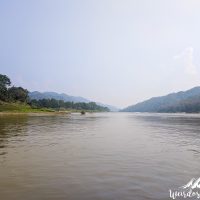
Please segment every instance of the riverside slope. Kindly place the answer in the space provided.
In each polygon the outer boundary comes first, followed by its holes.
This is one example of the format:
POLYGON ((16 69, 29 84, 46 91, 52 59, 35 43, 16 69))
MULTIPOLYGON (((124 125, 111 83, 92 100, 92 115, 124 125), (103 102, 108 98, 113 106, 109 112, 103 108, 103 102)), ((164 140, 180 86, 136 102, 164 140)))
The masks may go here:
POLYGON ((182 91, 175 93, 171 93, 165 96, 155 97, 131 106, 129 106, 120 111, 129 112, 173 112, 181 112, 192 113, 196 113, 200 112, 200 87, 195 87, 191 89, 186 91, 182 91))

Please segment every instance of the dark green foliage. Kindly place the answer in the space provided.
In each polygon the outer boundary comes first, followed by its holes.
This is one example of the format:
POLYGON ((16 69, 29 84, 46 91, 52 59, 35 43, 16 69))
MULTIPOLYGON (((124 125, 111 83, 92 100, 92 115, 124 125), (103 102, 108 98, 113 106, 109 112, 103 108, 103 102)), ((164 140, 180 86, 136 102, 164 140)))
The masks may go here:
POLYGON ((25 89, 21 87, 14 87, 14 86, 10 88, 9 87, 8 92, 9 99, 10 101, 14 101, 27 102, 28 100, 28 90, 25 89))
POLYGON ((0 74, 0 86, 7 87, 11 85, 11 82, 9 78, 5 75, 0 74))
POLYGON ((9 85, 10 87, 11 82, 9 78, 5 75, 0 74, 0 100, 5 101, 9 100, 8 99, 8 93, 7 89, 9 85))
POLYGON ((11 84, 11 83, 10 79, 5 75, 0 74, 0 100, 6 102, 15 102, 17 101, 26 103, 28 100, 28 90, 25 89, 21 87, 13 87, 15 86, 9 87, 11 84))
POLYGON ((68 109, 81 110, 101 111, 105 111, 106 112, 110 110, 106 107, 100 106, 98 105, 94 102, 87 103, 81 102, 77 103, 71 102, 64 102, 63 100, 47 99, 40 99, 38 100, 34 99, 29 102, 29 104, 34 108, 52 108, 58 110, 68 109))

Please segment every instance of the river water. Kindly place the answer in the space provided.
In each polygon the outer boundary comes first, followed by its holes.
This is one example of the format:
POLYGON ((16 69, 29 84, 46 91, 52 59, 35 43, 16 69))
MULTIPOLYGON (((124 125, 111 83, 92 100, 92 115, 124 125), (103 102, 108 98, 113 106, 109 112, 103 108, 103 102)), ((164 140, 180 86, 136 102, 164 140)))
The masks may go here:
POLYGON ((178 114, 102 113, 95 113, 83 115, 78 114, 64 115, 4 115, 0 116, 0 199, 5 200, 101 200, 159 200, 170 199, 169 191, 184 185, 191 179, 200 177, 200 115, 196 114, 178 114))

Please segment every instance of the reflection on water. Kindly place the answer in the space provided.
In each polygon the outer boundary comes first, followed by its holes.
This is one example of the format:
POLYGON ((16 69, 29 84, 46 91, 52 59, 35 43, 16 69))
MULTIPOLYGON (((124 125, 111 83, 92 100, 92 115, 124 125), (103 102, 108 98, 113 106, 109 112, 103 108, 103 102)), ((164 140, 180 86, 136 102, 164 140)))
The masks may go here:
POLYGON ((170 114, 99 113, 83 115, 76 114, 64 116, 65 115, 58 116, 54 115, 48 116, 32 115, 0 116, 0 191, 1 199, 7 200, 40 199, 94 200, 103 199, 109 200, 118 199, 128 200, 169 199, 169 189, 177 188, 185 184, 192 178, 198 178, 200 175, 200 115, 170 114))

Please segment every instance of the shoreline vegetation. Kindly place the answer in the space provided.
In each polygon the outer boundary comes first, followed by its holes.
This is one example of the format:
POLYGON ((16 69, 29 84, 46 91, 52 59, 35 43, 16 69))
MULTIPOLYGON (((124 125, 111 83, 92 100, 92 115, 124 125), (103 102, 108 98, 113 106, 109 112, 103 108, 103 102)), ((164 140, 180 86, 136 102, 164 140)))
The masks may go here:
POLYGON ((81 110, 75 109, 55 110, 51 108, 32 108, 30 105, 23 103, 20 102, 10 103, 0 101, 0 115, 3 114, 30 114, 28 113, 35 114, 55 114, 64 114, 79 113, 83 114, 87 113, 102 112, 104 111, 94 110, 81 110))
POLYGON ((38 113, 55 114, 62 114, 79 113, 84 114, 87 112, 91 113, 94 112, 109 112, 109 108, 101 106, 98 105, 94 102, 85 103, 81 102, 76 103, 72 102, 66 102, 62 100, 50 99, 42 99, 38 100, 34 99, 30 99, 28 90, 21 87, 16 87, 14 86, 10 87, 11 83, 10 79, 5 75, 0 74, 0 114, 18 114, 35 113, 40 114, 38 113))

